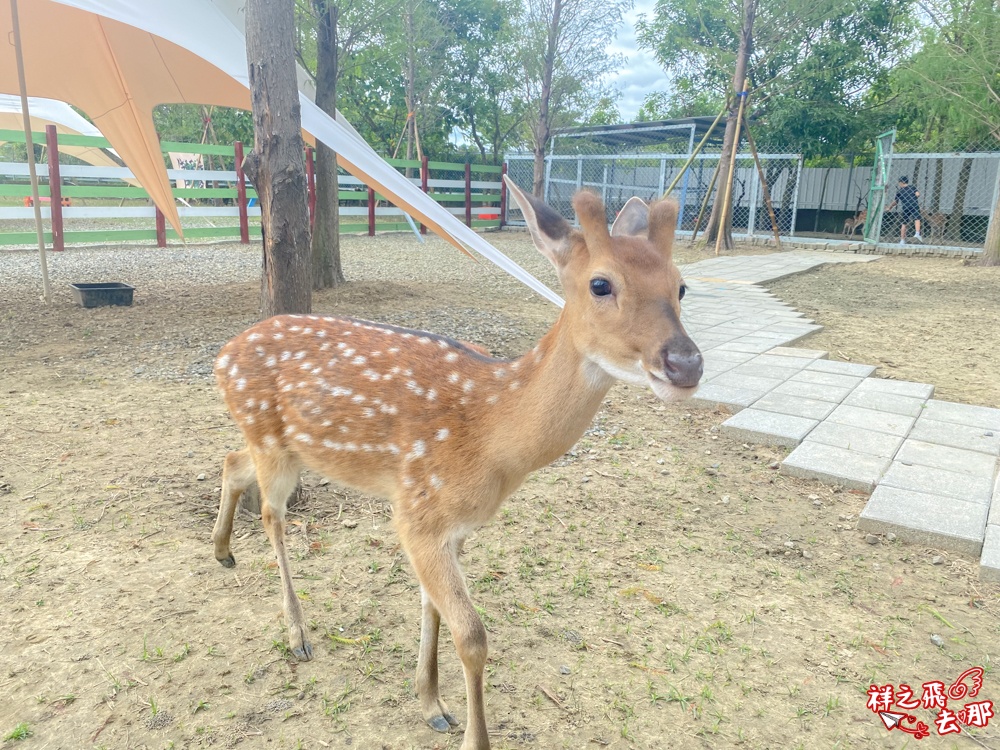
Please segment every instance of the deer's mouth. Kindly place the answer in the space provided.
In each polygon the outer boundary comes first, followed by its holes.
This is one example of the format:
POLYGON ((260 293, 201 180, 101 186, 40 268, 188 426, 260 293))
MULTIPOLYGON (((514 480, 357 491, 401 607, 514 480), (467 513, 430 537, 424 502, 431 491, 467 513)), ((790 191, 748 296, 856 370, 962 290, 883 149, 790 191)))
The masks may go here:
POLYGON ((646 374, 648 383, 655 395, 662 401, 667 403, 672 402, 682 401, 694 395, 698 388, 699 384, 688 386, 680 386, 673 383, 667 379, 647 370, 646 374))

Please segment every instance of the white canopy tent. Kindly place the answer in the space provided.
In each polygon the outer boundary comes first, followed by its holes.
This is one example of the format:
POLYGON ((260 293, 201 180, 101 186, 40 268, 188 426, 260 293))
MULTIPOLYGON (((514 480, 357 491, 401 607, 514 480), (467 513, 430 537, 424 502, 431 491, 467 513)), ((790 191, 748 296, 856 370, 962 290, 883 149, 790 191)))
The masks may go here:
MULTIPOLYGON (((238 25, 244 3, 233 0, 31 0, 21 13, 29 92, 73 103, 92 118, 177 230, 181 230, 152 125, 152 109, 156 104, 180 102, 249 108, 249 86, 244 35, 238 25), (66 55, 66 64, 52 56, 66 55)), ((320 110, 303 90, 307 82, 299 81, 303 129, 335 150, 343 167, 460 249, 475 251, 557 305, 563 304, 557 295, 467 227, 378 156, 341 115, 333 119, 320 110)), ((0 91, 12 92, 10 82, 5 80, 4 49, 0 44, 0 91)), ((4 22, 4 9, 0 3, 0 27, 4 22)))
MULTIPOLYGON (((29 96, 29 111, 33 130, 40 131, 50 124, 55 125, 58 133, 101 136, 101 132, 66 103, 50 99, 29 96)), ((95 166, 119 167, 118 163, 101 148, 82 146, 60 145, 60 151, 95 166)), ((21 111, 21 101, 19 96, 0 94, 0 129, 20 130, 22 126, 21 111)))

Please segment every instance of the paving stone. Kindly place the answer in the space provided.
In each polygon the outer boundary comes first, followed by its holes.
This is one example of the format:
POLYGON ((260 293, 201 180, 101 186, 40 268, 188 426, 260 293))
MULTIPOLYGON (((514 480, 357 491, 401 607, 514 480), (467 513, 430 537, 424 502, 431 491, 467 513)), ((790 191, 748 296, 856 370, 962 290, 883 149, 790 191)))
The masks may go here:
POLYGON ((1000 454, 1000 430, 992 431, 977 427, 950 422, 943 422, 927 418, 925 412, 916 422, 909 436, 910 438, 942 445, 985 453, 995 456, 1000 454))
POLYGON ((808 440, 889 459, 893 458, 905 439, 901 436, 835 423, 828 421, 824 421, 815 428, 808 436, 808 440))
POLYGON ((853 389, 863 381, 861 377, 821 372, 808 368, 796 374, 790 379, 795 381, 812 383, 826 386, 830 386, 853 389))
POLYGON ((836 408, 836 404, 831 402, 805 398, 784 394, 779 394, 772 391, 756 401, 753 408, 784 414, 792 415, 820 421, 824 419, 836 408))
POLYGON ((733 370, 722 374, 713 379, 714 384, 760 392, 762 395, 783 382, 780 378, 769 378, 738 375, 733 370))
POLYGON ((943 548, 970 555, 979 555, 982 549, 986 525, 985 505, 923 492, 890 487, 882 483, 875 490, 859 517, 858 529, 878 533, 894 533, 901 539, 943 548))
POLYGON ((818 424, 816 420, 749 408, 741 411, 722 423, 722 431, 739 439, 761 444, 794 447, 818 424))
POLYGON ((989 523, 1000 526, 1000 474, 995 479, 989 513, 989 523))
POLYGON ((891 463, 890 459, 807 440, 792 451, 781 464, 780 472, 787 475, 813 479, 854 489, 859 489, 870 492, 891 463))
POLYGON ((786 356, 798 358, 819 359, 826 359, 829 353, 827 351, 789 347, 775 347, 767 352, 768 355, 781 356, 786 356))
POLYGON ((740 388, 736 388, 719 385, 713 381, 701 385, 696 393, 687 403, 696 408, 714 408, 720 404, 730 407, 730 411, 736 411, 749 406, 762 396, 762 392, 740 388))
POLYGON ((759 357, 749 362, 740 365, 732 370, 733 374, 743 377, 748 377, 767 378, 776 380, 780 383, 788 379, 800 370, 797 369, 756 363, 759 357))
POLYGON ((979 575, 981 580, 993 582, 1000 582, 1000 525, 991 524, 987 524, 981 554, 979 575))
POLYGON ((831 360, 818 360, 810 365, 808 369, 821 372, 865 378, 875 371, 876 367, 871 365, 861 364, 831 360))
POLYGON ((838 405, 854 389, 850 387, 845 388, 798 381, 793 378, 774 388, 772 392, 805 398, 828 401, 838 405))
POLYGON ((926 418, 939 421, 951 422, 979 427, 985 430, 995 432, 1000 431, 1000 409, 977 406, 934 400, 929 400, 925 408, 924 414, 926 418))
POLYGON ((720 361, 729 362, 735 365, 743 363, 754 359, 756 355, 745 352, 736 352, 719 349, 715 349, 705 357, 709 361, 720 361))
POLYGON ((875 392, 928 400, 934 392, 934 386, 930 384, 892 380, 874 377, 868 377, 857 387, 860 392, 875 392))
POLYGON ((970 475, 937 468, 913 464, 907 465, 895 459, 881 480, 881 485, 951 497, 988 506, 992 495, 993 477, 970 476, 970 475))
POLYGON ((786 356, 776 356, 770 353, 774 350, 769 350, 769 352, 764 354, 758 355, 747 363, 754 366, 765 366, 786 369, 788 377, 803 369, 814 360, 809 358, 786 356))
POLYGON ((842 404, 831 413, 828 418, 831 422, 902 436, 906 436, 915 421, 913 417, 842 404))
POLYGON ((906 415, 914 418, 920 415, 926 399, 898 395, 887 393, 881 393, 870 390, 863 390, 865 383, 864 381, 844 400, 844 404, 880 411, 906 415))
POLYGON ((903 444, 895 458, 898 462, 927 466, 979 477, 985 477, 990 479, 994 476, 996 465, 996 458, 988 454, 954 448, 916 440, 910 437, 903 444))

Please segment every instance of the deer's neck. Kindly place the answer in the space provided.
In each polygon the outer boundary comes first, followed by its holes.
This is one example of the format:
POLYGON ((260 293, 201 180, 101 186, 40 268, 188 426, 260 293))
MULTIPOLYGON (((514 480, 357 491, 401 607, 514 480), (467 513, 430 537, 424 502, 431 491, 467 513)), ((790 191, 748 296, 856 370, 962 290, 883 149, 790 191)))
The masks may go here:
POLYGON ((495 459, 502 462, 502 468, 517 484, 528 473, 550 463, 572 447, 591 423, 614 379, 588 361, 572 341, 562 315, 556 323, 533 350, 505 366, 502 378, 504 385, 499 391, 493 412, 496 416, 493 427, 493 444, 498 450, 495 459))

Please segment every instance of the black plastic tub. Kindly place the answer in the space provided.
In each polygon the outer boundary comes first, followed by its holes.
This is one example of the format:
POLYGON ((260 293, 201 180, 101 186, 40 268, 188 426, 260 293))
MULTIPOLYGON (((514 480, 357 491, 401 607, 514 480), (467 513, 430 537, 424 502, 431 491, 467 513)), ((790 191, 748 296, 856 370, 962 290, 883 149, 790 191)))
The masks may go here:
POLYGON ((111 305, 118 306, 132 306, 134 287, 120 282, 104 282, 102 283, 74 283, 70 285, 74 291, 74 297, 77 303, 86 308, 111 305))

